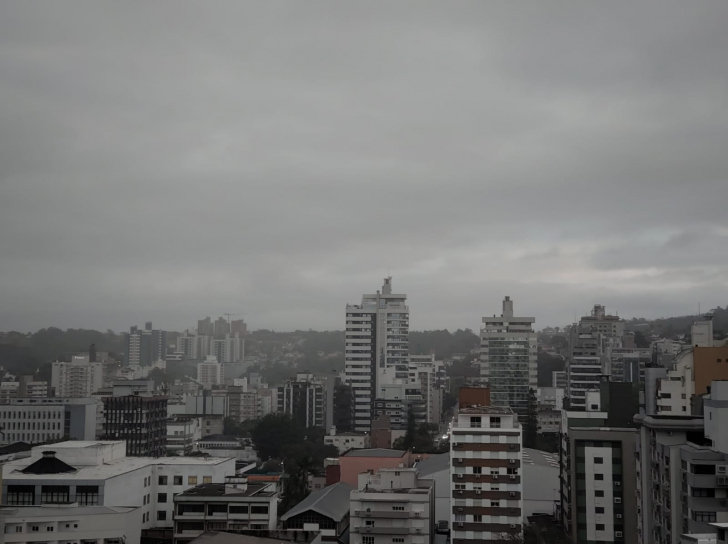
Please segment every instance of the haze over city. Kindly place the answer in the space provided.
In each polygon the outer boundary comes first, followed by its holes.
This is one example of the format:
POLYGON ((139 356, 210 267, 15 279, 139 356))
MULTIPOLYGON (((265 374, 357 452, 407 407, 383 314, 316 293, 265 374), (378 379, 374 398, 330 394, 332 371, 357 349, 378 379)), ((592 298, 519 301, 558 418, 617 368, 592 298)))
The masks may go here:
POLYGON ((0 330, 30 331, 49 326, 123 330, 149 319, 170 331, 193 327, 198 317, 240 311, 253 329, 342 329, 345 304, 379 288, 383 276, 393 275, 394 291, 408 294, 412 329, 478 328, 482 316, 498 309, 504 294, 513 297, 520 315, 536 316, 536 327, 568 324, 598 303, 626 318, 693 314, 719 304, 728 282, 728 216, 725 212, 728 127, 725 100, 726 4, 669 2, 576 4, 557 2, 522 4, 516 9, 506 2, 366 4, 217 2, 214 11, 201 3, 136 4, 3 2, 0 6, 0 275, 0 330))

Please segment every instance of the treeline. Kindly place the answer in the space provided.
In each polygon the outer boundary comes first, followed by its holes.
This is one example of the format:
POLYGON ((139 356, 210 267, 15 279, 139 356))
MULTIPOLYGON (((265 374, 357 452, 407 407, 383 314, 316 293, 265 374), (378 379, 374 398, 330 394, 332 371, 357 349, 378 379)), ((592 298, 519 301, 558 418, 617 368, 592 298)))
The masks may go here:
MULTIPOLYGON (((674 338, 680 335, 689 335, 692 323, 697 319, 698 315, 688 315, 682 316, 647 320, 643 318, 636 318, 627 321, 627 330, 638 330, 647 332, 657 334, 663 337, 674 338)), ((714 332, 715 336, 719 338, 724 338, 728 333, 728 305, 724 308, 718 306, 709 311, 713 314, 714 332)))

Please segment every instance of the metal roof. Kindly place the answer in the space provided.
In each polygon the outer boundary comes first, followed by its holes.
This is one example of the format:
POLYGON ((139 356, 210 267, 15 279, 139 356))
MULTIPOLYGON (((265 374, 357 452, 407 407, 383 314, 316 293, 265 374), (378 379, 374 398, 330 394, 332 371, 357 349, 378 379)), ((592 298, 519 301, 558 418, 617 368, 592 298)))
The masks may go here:
POLYGON ((295 516, 307 511, 312 510, 337 522, 341 521, 349 512, 350 494, 354 487, 344 482, 339 482, 333 485, 325 487, 310 494, 280 518, 283 522, 295 516))
POLYGON ((395 458, 399 458, 405 455, 407 451, 381 448, 371 448, 369 449, 356 449, 348 452, 343 456, 348 457, 374 457, 395 458))

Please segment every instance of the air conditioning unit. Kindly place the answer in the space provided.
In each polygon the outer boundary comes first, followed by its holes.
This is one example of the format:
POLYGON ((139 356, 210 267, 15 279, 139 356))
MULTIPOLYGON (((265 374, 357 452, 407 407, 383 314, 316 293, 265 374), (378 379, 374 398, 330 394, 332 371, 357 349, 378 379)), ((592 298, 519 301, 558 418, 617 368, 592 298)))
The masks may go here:
POLYGON ((509 447, 509 449, 515 449, 516 447, 516 445, 514 444, 510 444, 509 447))
POLYGON ((458 494, 463 494, 463 491, 462 490, 458 490, 458 494))
POLYGON ((458 524, 459 527, 464 527, 464 523, 460 522, 458 524))
POLYGON ((463 474, 458 474, 458 478, 461 479, 463 478, 463 474))
POLYGON ((510 527, 511 529, 515 529, 519 527, 515 524, 511 524, 510 527))
POLYGON ((360 532, 362 528, 363 527, 354 527, 354 531, 356 532, 360 532))
POLYGON ((513 480, 517 479, 516 478, 516 475, 510 475, 510 479, 513 480))
POLYGON ((420 517, 421 515, 421 513, 420 512, 416 512, 414 513, 415 517, 420 517))
POLYGON ((616 514, 616 518, 618 519, 622 519, 623 515, 622 517, 622 514, 616 514))
POLYGON ((727 467, 724 465, 719 465, 715 467, 718 474, 726 474, 727 470, 727 467))
POLYGON ((516 460, 514 459, 510 459, 509 462, 509 464, 516 464, 516 460))
POLYGON ((614 485, 617 486, 621 486, 621 482, 619 481, 614 481, 614 485))
POLYGON ((476 494, 479 495, 481 494, 481 490, 476 490, 476 494))
POLYGON ((371 511, 369 510, 367 510, 365 514, 367 516, 371 516, 371 511))
POLYGON ((614 500, 615 503, 621 503, 622 501, 623 500, 619 497, 615 497, 614 500))
POLYGON ((464 510, 464 508, 462 507, 458 507, 458 512, 463 512, 464 510))
POLYGON ((479 474, 477 474, 474 476, 478 479, 481 478, 481 474, 477 473, 479 474))
POLYGON ((422 531, 422 529, 420 528, 416 528, 416 532, 419 533, 423 532, 422 531))
POLYGON ((370 532, 372 531, 372 527, 370 526, 365 526, 365 532, 370 532))
POLYGON ((510 496, 513 497, 517 496, 516 495, 516 492, 510 492, 510 496))
POLYGON ((457 457, 456 462, 461 463, 462 463, 463 459, 462 461, 462 458, 458 458, 457 457))
POLYGON ((496 480, 500 477, 496 474, 494 475, 492 475, 492 479, 495 480, 496 480))
POLYGON ((615 537, 620 538, 621 538, 623 534, 622 531, 615 531, 615 537))

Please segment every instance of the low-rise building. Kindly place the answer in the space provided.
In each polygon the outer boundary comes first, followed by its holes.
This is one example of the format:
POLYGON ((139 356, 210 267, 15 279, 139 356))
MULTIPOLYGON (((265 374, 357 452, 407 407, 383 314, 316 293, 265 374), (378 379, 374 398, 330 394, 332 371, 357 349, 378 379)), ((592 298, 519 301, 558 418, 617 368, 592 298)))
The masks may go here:
POLYGON ((29 458, 12 461, 2 465, 2 504, 10 506, 35 506, 77 503, 81 506, 129 506, 138 508, 142 529, 161 528, 172 528, 172 496, 201 483, 223 483, 226 476, 236 473, 234 459, 191 457, 127 457, 125 441, 69 441, 46 446, 35 446, 29 458))
POLYGON ((10 544, 43 543, 48 544, 79 543, 88 544, 139 544, 141 535, 141 516, 137 507, 85 506, 72 505, 66 506, 17 506, 0 508, 0 542, 10 544))
POLYGON ((433 542, 435 530, 435 508, 434 485, 432 480, 420 478, 417 470, 408 468, 380 470, 377 474, 367 472, 359 475, 357 488, 350 493, 350 544, 375 544, 379 542, 396 542, 406 544, 428 544, 433 542))
POLYGON ((339 453, 343 453, 351 449, 362 449, 370 447, 369 435, 361 433, 337 433, 336 428, 332 427, 329 435, 324 437, 324 444, 329 445, 334 445, 339 451, 339 453))
POLYGON ((226 531, 275 530, 277 523, 277 513, 278 493, 274 483, 252 483, 244 476, 227 477, 226 483, 202 484, 174 496, 174 544, 186 544, 203 533, 210 531, 226 531))
POLYGON ((350 494, 355 488, 344 482, 340 482, 310 493, 306 498, 281 517, 284 529, 288 531, 298 532, 319 531, 323 540, 337 540, 349 528, 350 512, 350 494))
POLYGON ((3 430, 3 443, 12 443, 22 441, 32 443, 41 443, 66 437, 76 440, 94 440, 97 436, 101 406, 99 400, 92 398, 10 398, 7 404, 0 406, 0 426, 3 430))
POLYGON ((166 425, 167 431, 166 447, 167 455, 190 455, 194 451, 196 443, 202 438, 202 427, 200 418, 195 418, 179 416, 174 418, 169 418, 166 425))
POLYGON ((406 451, 381 448, 369 448, 371 449, 352 450, 340 456, 339 460, 340 472, 340 480, 354 486, 358 485, 358 478, 360 473, 370 471, 374 473, 384 468, 411 468, 414 463, 427 457, 426 455, 421 455, 406 451))

